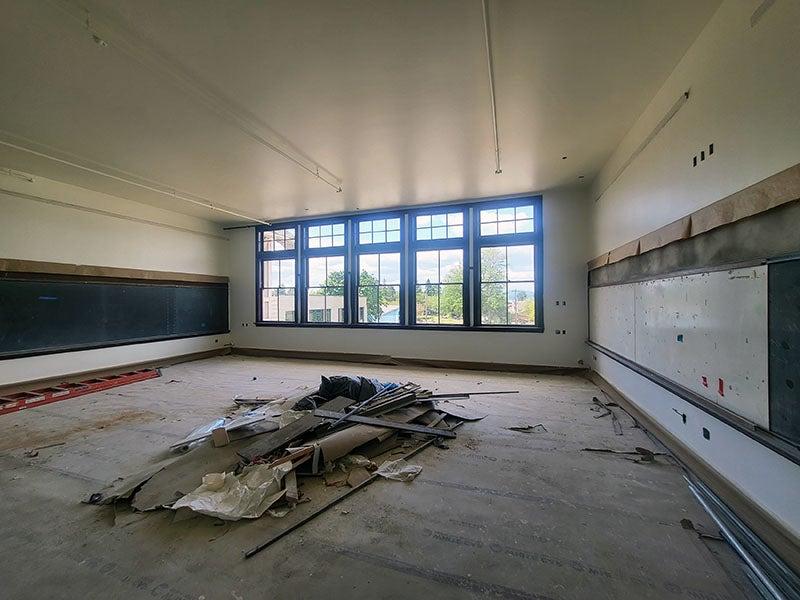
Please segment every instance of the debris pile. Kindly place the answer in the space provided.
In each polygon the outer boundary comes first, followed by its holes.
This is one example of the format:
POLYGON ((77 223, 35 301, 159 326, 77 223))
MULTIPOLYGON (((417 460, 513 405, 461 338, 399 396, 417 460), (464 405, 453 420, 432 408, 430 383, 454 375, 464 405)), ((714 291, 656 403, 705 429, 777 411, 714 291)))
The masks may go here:
POLYGON ((350 488, 314 512, 311 518, 379 477, 409 483, 423 468, 406 461, 429 444, 445 448, 443 440, 457 437, 453 430, 465 421, 485 417, 450 401, 454 398, 468 398, 470 394, 435 394, 414 383, 384 383, 362 377, 324 377, 316 390, 303 389, 285 398, 235 398, 233 413, 200 426, 172 445, 163 459, 142 471, 119 479, 83 501, 94 504, 128 503, 134 511, 165 509, 176 511, 176 520, 201 514, 229 521, 261 518, 264 514, 281 518, 299 504, 311 500, 304 491, 312 480, 325 485, 319 489, 350 488))

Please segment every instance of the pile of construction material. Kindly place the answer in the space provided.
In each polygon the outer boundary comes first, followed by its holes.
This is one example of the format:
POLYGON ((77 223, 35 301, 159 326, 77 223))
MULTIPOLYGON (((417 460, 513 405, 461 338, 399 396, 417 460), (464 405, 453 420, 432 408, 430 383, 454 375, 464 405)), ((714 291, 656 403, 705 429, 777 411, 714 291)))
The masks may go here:
POLYGON ((317 478, 330 487, 348 488, 347 492, 322 506, 315 514, 378 478, 411 481, 422 469, 407 460, 429 445, 444 447, 445 440, 457 437, 454 429, 466 421, 485 417, 470 412, 451 400, 466 397, 470 394, 434 394, 413 383, 384 383, 361 377, 323 377, 319 388, 310 393, 307 389, 283 398, 235 398, 236 411, 190 432, 184 439, 176 441, 162 459, 140 472, 122 477, 84 500, 94 504, 128 503, 134 511, 169 509, 184 517, 202 514, 225 520, 254 519, 266 514, 281 518, 299 504, 310 500, 298 484, 298 478, 317 478))

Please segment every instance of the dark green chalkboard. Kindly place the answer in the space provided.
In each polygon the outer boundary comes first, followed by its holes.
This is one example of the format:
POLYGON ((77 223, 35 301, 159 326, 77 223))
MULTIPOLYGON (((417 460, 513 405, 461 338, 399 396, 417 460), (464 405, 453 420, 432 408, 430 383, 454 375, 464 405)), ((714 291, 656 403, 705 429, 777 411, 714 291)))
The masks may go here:
POLYGON ((228 284, 188 283, 169 283, 21 278, 0 278, 0 358, 66 351, 193 336, 228 332, 228 284))
POLYGON ((768 309, 769 327, 769 372, 770 430, 796 443, 800 443, 800 259, 770 264, 768 268, 768 279, 769 301, 768 309))

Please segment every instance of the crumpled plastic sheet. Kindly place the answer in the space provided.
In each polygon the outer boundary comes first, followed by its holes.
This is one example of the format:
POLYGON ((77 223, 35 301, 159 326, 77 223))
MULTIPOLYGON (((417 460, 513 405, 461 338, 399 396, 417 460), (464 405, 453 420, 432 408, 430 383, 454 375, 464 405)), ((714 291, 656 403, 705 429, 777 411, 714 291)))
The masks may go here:
POLYGON ((252 519, 259 518, 268 509, 285 495, 285 490, 281 490, 283 477, 293 468, 291 461, 274 467, 263 465, 253 465, 245 468, 239 476, 232 473, 211 473, 204 476, 200 486, 174 503, 171 508, 175 510, 184 507, 199 513, 225 520, 252 519))
POLYGON ((407 482, 413 480, 422 470, 422 466, 418 465, 413 465, 402 459, 398 459, 384 462, 377 470, 376 474, 388 479, 407 482))

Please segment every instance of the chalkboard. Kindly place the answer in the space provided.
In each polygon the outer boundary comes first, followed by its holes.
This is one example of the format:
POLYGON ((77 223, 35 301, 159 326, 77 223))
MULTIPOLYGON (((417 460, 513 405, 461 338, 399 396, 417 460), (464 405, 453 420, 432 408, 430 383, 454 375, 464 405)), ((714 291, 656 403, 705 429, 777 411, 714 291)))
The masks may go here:
POLYGON ((190 283, 169 283, 33 278, 0 278, 0 358, 66 351, 210 334, 228 332, 228 284, 190 283))
POLYGON ((796 443, 800 443, 800 260, 794 260, 769 264, 769 376, 770 398, 770 430, 796 443))

